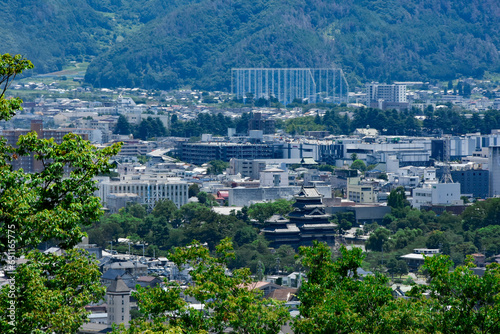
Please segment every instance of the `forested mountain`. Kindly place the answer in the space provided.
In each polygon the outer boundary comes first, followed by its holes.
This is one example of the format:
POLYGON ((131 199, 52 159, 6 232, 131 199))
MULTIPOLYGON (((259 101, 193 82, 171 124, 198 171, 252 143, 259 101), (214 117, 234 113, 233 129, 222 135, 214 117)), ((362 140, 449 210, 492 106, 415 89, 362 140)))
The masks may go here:
POLYGON ((188 0, 181 1, 147 0, 42 0, 35 2, 23 0, 12 0, 2 6, 2 15, 9 19, 0 29, 5 41, 0 51, 13 53, 20 52, 33 59, 40 70, 49 72, 71 58, 96 55, 87 72, 86 81, 98 87, 123 86, 137 86, 166 89, 184 86, 206 89, 230 89, 230 67, 308 67, 341 66, 351 82, 367 80, 389 81, 394 80, 407 80, 450 79, 463 76, 481 77, 484 71, 500 72, 500 3, 495 0, 289 0, 188 0))

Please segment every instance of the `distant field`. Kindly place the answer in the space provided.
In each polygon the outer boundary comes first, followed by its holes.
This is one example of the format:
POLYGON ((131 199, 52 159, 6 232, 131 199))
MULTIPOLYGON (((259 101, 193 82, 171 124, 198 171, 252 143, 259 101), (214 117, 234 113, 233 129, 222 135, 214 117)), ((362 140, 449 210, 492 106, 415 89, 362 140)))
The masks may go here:
POLYGON ((40 77, 57 77, 61 76, 72 77, 83 77, 90 63, 88 62, 84 62, 82 63, 76 63, 68 64, 63 70, 55 72, 45 74, 41 75, 37 75, 40 77))

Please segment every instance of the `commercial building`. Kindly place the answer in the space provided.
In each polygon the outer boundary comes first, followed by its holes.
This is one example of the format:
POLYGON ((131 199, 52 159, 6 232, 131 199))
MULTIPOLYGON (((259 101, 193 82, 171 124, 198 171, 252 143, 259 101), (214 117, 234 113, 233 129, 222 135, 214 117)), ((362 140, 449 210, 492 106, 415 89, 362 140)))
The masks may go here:
POLYGON ((432 183, 426 184, 424 183, 423 187, 413 189, 413 197, 411 202, 413 207, 419 209, 423 205, 431 204, 434 205, 451 205, 462 204, 461 197, 460 187, 460 183, 432 183))
POLYGON ((500 146, 489 146, 489 173, 490 197, 495 197, 500 196, 500 146))
POLYGON ((376 195, 374 192, 373 186, 369 184, 365 184, 361 182, 359 177, 352 177, 348 179, 347 186, 347 199, 348 199, 356 203, 372 203, 377 201, 376 195))
MULTIPOLYGON (((112 194, 126 194, 129 198, 135 194, 139 197, 134 199, 135 202, 146 205, 148 210, 152 210, 158 201, 168 199, 174 202, 177 208, 187 203, 188 199, 188 183, 177 178, 170 178, 165 174, 146 174, 144 175, 127 175, 121 176, 119 180, 111 180, 108 178, 100 178, 98 184, 98 195, 105 206, 109 203, 116 203, 116 197, 112 194)), ((111 208, 112 211, 117 208, 111 208)))
POLYGON ((183 142, 179 144, 179 155, 181 160, 186 162, 200 165, 213 160, 220 160, 228 162, 231 158, 246 159, 282 159, 282 144, 268 143, 259 144, 245 143, 211 143, 193 143, 183 142))
POLYGON ((407 101, 406 94, 407 89, 406 85, 402 84, 390 84, 370 83, 366 85, 366 103, 371 107, 382 109, 407 109, 409 105, 407 101))
POLYGON ((489 180, 490 172, 487 170, 480 170, 472 169, 470 170, 461 170, 451 171, 451 175, 454 182, 458 182, 460 184, 460 188, 461 194, 470 195, 474 198, 485 198, 489 196, 489 180))
MULTIPOLYGON (((43 120, 31 120, 31 124, 30 129, 2 130, 0 134, 6 140, 8 145, 16 146, 20 136, 28 134, 30 132, 36 132, 39 139, 49 139, 53 138, 57 144, 61 144, 65 135, 72 133, 72 129, 43 129, 43 120)), ((21 156, 14 159, 11 162, 13 169, 17 170, 22 168, 24 172, 29 173, 39 172, 43 170, 43 166, 42 161, 35 159, 33 154, 26 156, 21 156)), ((80 133, 79 136, 88 141, 88 134, 84 133, 80 133)))

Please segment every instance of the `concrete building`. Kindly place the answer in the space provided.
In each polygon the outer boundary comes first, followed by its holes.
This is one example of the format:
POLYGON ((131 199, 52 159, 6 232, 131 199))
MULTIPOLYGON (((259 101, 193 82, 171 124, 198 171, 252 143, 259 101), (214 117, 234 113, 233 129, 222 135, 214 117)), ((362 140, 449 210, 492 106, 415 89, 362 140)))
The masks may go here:
POLYGON ((229 169, 229 175, 235 175, 239 174, 243 177, 249 177, 253 179, 258 179, 262 171, 266 169, 266 162, 259 160, 252 160, 240 159, 232 158, 229 163, 230 164, 229 169))
POLYGON ((193 143, 183 142, 178 145, 179 156, 182 161, 199 165, 214 160, 220 160, 228 162, 231 158, 246 159, 278 159, 282 158, 282 144, 269 143, 259 144, 245 143, 241 144, 235 143, 193 143))
MULTIPOLYGON (((139 198, 133 200, 147 206, 148 210, 152 210, 158 201, 165 199, 169 199, 175 203, 178 208, 188 202, 188 183, 177 178, 170 178, 165 174, 146 174, 144 175, 124 175, 120 177, 120 180, 116 181, 105 178, 99 179, 97 196, 99 196, 104 204, 108 202, 111 194, 136 194, 139 198)), ((115 200, 116 196, 112 197, 111 201, 115 200)))
POLYGON ((462 204, 461 197, 460 187, 460 183, 430 183, 428 184, 424 184, 423 187, 413 189, 413 197, 411 202, 413 207, 419 209, 422 205, 426 205, 430 204, 435 205, 451 205, 462 204))
POLYGON ((490 146, 489 151, 489 183, 490 189, 489 193, 490 197, 495 197, 500 196, 500 146, 490 146))
MULTIPOLYGON (((248 206, 254 203, 273 201, 277 199, 284 198, 290 200, 300 191, 301 187, 297 186, 289 186, 287 187, 270 187, 248 188, 239 187, 228 189, 229 193, 228 202, 229 206, 248 206)), ((332 193, 331 186, 319 186, 315 189, 325 198, 332 198, 332 193)))
POLYGON ((108 308, 107 312, 108 316, 108 325, 110 326, 113 324, 123 324, 127 325, 130 320, 130 290, 123 280, 118 276, 111 284, 107 290, 107 304, 108 308))
POLYGON ((249 131, 254 130, 262 130, 264 135, 265 134, 274 134, 275 132, 275 122, 277 122, 273 119, 267 119, 263 117, 262 118, 262 113, 255 113, 253 117, 253 118, 248 121, 248 127, 249 131))
MULTIPOLYGON (((58 129, 44 129, 42 120, 31 120, 31 125, 30 129, 1 130, 0 135, 5 138, 8 145, 16 146, 20 136, 28 134, 30 132, 36 132, 39 139, 49 139, 53 138, 57 144, 61 144, 65 135, 73 132, 72 129, 66 129, 62 130, 58 129)), ((43 166, 42 161, 34 159, 34 155, 32 154, 28 156, 22 156, 12 160, 11 162, 13 169, 17 170, 22 168, 24 172, 29 173, 39 172, 43 170, 43 166)), ((83 133, 79 134, 83 139, 88 140, 88 134, 83 133)))
POLYGON ((373 186, 369 184, 362 183, 359 177, 353 177, 348 179, 347 186, 347 199, 348 199, 356 203, 371 203, 376 202, 376 195, 374 192, 373 186))
POLYGON ((486 198, 490 195, 489 186, 490 171, 486 170, 481 170, 471 169, 469 170, 461 170, 451 171, 451 175, 454 182, 460 183, 460 188, 461 194, 470 195, 474 198, 486 198))
POLYGON ((277 187, 282 186, 286 187, 289 186, 288 172, 284 170, 277 168, 270 168, 263 170, 260 174, 260 187, 277 187))
POLYGON ((365 86, 366 94, 366 99, 365 103, 369 106, 374 108, 385 109, 407 109, 409 106, 406 95, 407 90, 407 86, 403 84, 390 84, 370 83, 365 86))

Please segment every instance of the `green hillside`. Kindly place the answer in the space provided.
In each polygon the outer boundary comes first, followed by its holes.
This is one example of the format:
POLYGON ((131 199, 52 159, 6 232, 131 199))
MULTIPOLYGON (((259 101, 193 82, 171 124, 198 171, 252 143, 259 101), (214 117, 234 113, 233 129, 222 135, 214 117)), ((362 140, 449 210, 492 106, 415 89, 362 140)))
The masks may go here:
POLYGON ((314 67, 339 65, 347 72, 351 81, 362 80, 410 80, 447 79, 463 76, 480 77, 485 70, 499 71, 500 6, 497 1, 432 0, 390 1, 356 0, 352 1, 304 0, 283 1, 235 0, 206 0, 182 7, 145 25, 139 32, 96 59, 90 66, 86 78, 90 83, 106 86, 122 85, 167 88, 187 85, 207 89, 228 89, 230 67, 314 67))
POLYGON ((500 72, 500 3, 496 0, 287 0, 89 0, 40 0, 35 3, 25 0, 4 1, 0 11, 9 20, 0 28, 4 41, 0 52, 22 53, 34 61, 39 73, 59 70, 66 61, 92 58, 85 80, 97 87, 130 86, 166 89, 187 86, 198 88, 229 90, 229 73, 231 67, 310 67, 339 66, 343 68, 351 83, 368 80, 388 81, 395 80, 446 80, 464 76, 481 77, 484 71, 500 72))

